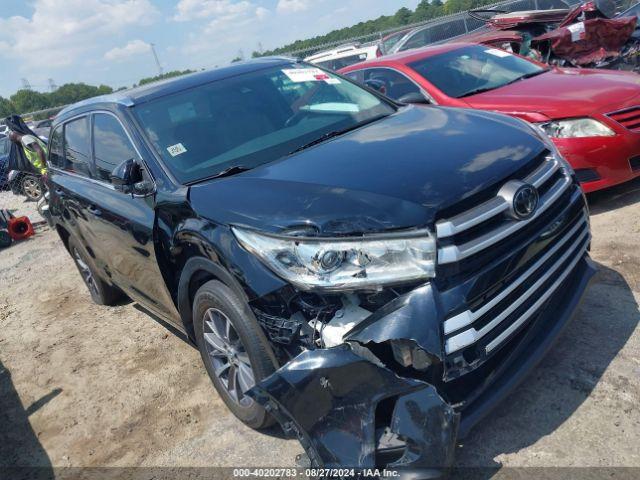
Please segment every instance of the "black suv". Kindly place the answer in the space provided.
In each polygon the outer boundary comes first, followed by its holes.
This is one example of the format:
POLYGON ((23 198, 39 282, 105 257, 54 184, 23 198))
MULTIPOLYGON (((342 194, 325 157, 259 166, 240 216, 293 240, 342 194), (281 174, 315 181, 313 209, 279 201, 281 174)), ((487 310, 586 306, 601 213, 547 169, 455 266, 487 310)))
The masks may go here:
POLYGON ((417 475, 433 474, 426 468, 451 465, 455 443, 533 367, 568 322, 595 271, 587 253, 590 241, 587 206, 572 171, 549 141, 532 126, 505 116, 475 111, 397 104, 340 76, 290 59, 270 57, 81 102, 62 111, 52 125, 49 165, 50 209, 57 229, 96 303, 110 305, 125 295, 184 332, 199 349, 214 386, 236 416, 255 429, 277 422, 302 441, 313 465, 328 467, 393 467, 417 475))

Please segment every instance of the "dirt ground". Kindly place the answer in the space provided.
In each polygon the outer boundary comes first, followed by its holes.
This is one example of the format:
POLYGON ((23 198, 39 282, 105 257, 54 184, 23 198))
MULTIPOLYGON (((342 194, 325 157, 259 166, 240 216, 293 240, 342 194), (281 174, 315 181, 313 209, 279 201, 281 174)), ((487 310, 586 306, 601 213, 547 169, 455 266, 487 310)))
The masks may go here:
MULTIPOLYGON (((32 238, 0 252, 0 470, 6 465, 77 466, 269 466, 290 467, 302 449, 295 440, 284 439, 277 429, 262 434, 248 429, 229 413, 208 380, 197 351, 130 303, 114 308, 93 305, 75 268, 55 233, 44 227, 32 238)), ((490 417, 479 424, 457 452, 457 466, 567 467, 610 466, 640 467, 640 327, 640 180, 591 197, 594 259, 602 271, 584 299, 580 312, 542 364, 490 417)), ((34 205, 0 191, 0 208, 15 208, 18 214, 32 213, 34 205)))

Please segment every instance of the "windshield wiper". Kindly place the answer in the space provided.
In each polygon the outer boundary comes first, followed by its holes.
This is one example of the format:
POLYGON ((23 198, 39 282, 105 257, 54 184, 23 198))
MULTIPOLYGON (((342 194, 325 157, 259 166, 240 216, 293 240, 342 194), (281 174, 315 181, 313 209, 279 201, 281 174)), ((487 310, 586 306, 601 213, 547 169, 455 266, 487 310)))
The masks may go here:
POLYGON ((208 180, 225 177, 230 176, 250 170, 252 168, 242 165, 235 165, 227 168, 213 175, 208 177, 203 180, 208 180))
POLYGON ((324 142, 330 139, 344 134, 354 130, 365 125, 372 123, 388 116, 387 113, 383 115, 379 115, 341 130, 336 130, 325 133, 319 137, 295 149, 288 154, 291 155, 309 148, 316 145, 324 142))
POLYGON ((496 89, 497 87, 482 87, 464 93, 455 98, 461 98, 477 94, 496 89))
POLYGON ((547 72, 551 69, 547 68, 541 70, 524 74, 504 84, 490 87, 483 87, 472 90, 464 93, 456 98, 460 98, 469 96, 492 90, 504 87, 504 86, 512 84, 519 81, 539 75, 547 72))
POLYGON ((528 73, 514 79, 514 80, 510 81, 503 85, 504 86, 509 85, 522 80, 534 77, 547 72, 551 69, 548 68, 537 71, 528 73))
POLYGON ((330 139, 341 135, 345 133, 351 129, 346 130, 337 130, 328 132, 306 144, 299 147, 289 153, 290 155, 301 151, 309 148, 330 139))

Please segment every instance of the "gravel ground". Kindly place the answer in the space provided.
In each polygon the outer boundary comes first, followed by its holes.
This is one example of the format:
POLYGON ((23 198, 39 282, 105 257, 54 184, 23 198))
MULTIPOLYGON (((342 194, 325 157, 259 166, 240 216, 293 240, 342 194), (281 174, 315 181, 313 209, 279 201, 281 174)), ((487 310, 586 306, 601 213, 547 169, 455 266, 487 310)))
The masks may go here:
MULTIPOLYGON (((302 451, 297 441, 284 439, 277 429, 261 434, 246 428, 229 413, 208 380, 197 351, 131 304, 110 308, 93 305, 72 262, 54 232, 42 226, 34 237, 0 252, 0 470, 6 465, 38 465, 46 467, 213 466, 293 466, 295 456, 302 451)), ((546 359, 494 414, 478 425, 456 454, 458 466, 501 467, 640 467, 640 330, 638 326, 640 318, 640 180, 591 197, 594 259, 602 271, 585 298, 579 313, 546 359)), ((0 208, 16 208, 16 214, 34 214, 35 205, 0 191, 0 208)))

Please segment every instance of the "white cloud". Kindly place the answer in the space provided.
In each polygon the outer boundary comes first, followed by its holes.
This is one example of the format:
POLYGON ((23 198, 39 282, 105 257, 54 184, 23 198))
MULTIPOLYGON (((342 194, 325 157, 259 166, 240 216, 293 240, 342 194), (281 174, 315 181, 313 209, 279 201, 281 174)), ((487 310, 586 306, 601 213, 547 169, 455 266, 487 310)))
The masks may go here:
POLYGON ((272 11, 246 0, 239 1, 225 0, 180 0, 176 6, 176 13, 173 18, 176 21, 189 21, 201 19, 206 21, 197 30, 190 33, 182 48, 183 54, 191 56, 211 51, 213 44, 218 51, 224 51, 229 58, 233 57, 248 37, 254 36, 258 25, 272 16, 272 11))
POLYGON ((121 61, 141 54, 150 52, 151 48, 151 45, 141 40, 131 40, 123 47, 117 47, 112 49, 105 53, 104 57, 106 60, 121 61))
POLYGON ((276 10, 281 13, 288 13, 301 12, 306 10, 309 8, 310 4, 309 0, 279 0, 277 5, 276 10))
POLYGON ((257 7, 255 13, 259 20, 264 20, 268 18, 271 14, 271 11, 263 7, 257 7))
POLYGON ((16 16, 0 19, 0 55, 17 59, 24 70, 30 67, 41 67, 44 62, 49 68, 73 65, 80 55, 94 47, 100 40, 107 39, 131 26, 149 25, 157 18, 158 12, 149 0, 35 0, 33 6, 34 12, 31 18, 16 16))
POLYGON ((237 1, 227 0, 180 0, 176 6, 177 13, 172 17, 177 21, 187 21, 214 17, 222 19, 232 20, 246 14, 251 11, 254 7, 252 3, 246 0, 237 1))

